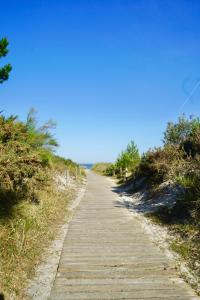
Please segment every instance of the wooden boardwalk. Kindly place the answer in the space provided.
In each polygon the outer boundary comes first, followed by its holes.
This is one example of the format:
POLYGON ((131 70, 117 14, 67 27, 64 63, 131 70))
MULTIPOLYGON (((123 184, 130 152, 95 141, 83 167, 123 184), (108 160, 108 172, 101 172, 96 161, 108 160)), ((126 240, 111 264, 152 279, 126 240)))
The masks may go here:
POLYGON ((117 196, 112 189, 112 184, 105 178, 89 172, 87 190, 70 224, 68 233, 65 240, 58 271, 52 290, 50 299, 57 300, 74 300, 78 299, 81 300, 142 299, 161 299, 167 300, 178 299, 183 300, 190 299, 199 299, 188 285, 179 278, 176 271, 168 260, 158 247, 152 243, 139 222, 126 214, 125 209, 117 205, 117 196))

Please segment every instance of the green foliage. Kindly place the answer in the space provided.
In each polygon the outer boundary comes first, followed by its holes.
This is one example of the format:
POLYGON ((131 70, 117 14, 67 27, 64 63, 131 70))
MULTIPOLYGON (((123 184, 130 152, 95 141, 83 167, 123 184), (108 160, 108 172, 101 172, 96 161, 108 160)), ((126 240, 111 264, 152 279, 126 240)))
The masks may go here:
POLYGON ((176 177, 176 182, 180 185, 186 189, 190 189, 193 188, 198 185, 198 177, 191 174, 192 175, 181 175, 176 177))
POLYGON ((36 179, 36 174, 39 175, 41 167, 41 160, 38 154, 38 149, 35 149, 30 145, 28 132, 26 126, 23 122, 18 121, 17 118, 12 116, 6 119, 6 118, 0 115, 0 154, 1 152, 0 161, 0 179, 1 177, 0 186, 1 190, 10 190, 20 194, 26 190, 30 181, 34 178, 36 179))
POLYGON ((200 122, 199 118, 195 117, 190 117, 188 120, 184 115, 179 118, 177 123, 175 123, 169 122, 167 126, 165 133, 164 131, 164 136, 163 143, 164 141, 164 146, 171 145, 179 146, 184 145, 185 142, 192 139, 196 134, 196 132, 200 130, 200 122))
POLYGON ((84 175, 83 169, 76 163, 74 162, 70 159, 66 159, 60 156, 54 155, 52 157, 52 167, 56 170, 62 173, 63 172, 67 171, 65 170, 67 169, 69 173, 72 177, 76 177, 82 175, 84 175))
POLYGON ((103 170, 100 170, 99 173, 103 173, 104 175, 111 176, 116 176, 123 181, 127 180, 128 173, 129 175, 133 173, 134 173, 138 166, 140 162, 140 156, 139 151, 136 144, 132 141, 127 145, 127 146, 125 150, 120 153, 115 163, 113 164, 107 164, 103 163, 97 164, 93 168, 98 170, 98 168, 103 166, 103 170))
POLYGON ((92 166, 92 170, 97 173, 101 175, 107 175, 104 173, 108 170, 107 169, 113 164, 105 162, 99 162, 101 163, 97 163, 92 166))
POLYGON ((139 163, 140 161, 140 157, 138 149, 136 145, 132 140, 127 146, 127 147, 124 152, 123 150, 121 153, 118 157, 115 166, 116 164, 116 168, 124 170, 126 169, 133 172, 139 163))
POLYGON ((149 182, 154 184, 158 184, 166 180, 174 178, 174 176, 178 176, 182 172, 184 163, 183 155, 184 157, 184 155, 182 150, 174 146, 170 145, 169 145, 164 148, 155 148, 152 150, 150 150, 142 156, 141 162, 138 168, 137 173, 137 174, 141 176, 145 176, 149 182))
POLYGON ((62 170, 68 168, 74 175, 76 164, 69 160, 55 156, 54 151, 55 147, 58 145, 50 130, 55 128, 55 124, 51 121, 38 128, 36 120, 35 110, 32 109, 29 113, 26 122, 20 122, 16 116, 12 116, 5 118, 2 114, 0 117, 0 209, 5 211, 5 214, 9 212, 13 204, 22 199, 28 199, 35 202, 38 201, 35 190, 41 188, 49 182, 50 178, 50 169, 62 168, 62 170))
POLYGON ((42 147, 37 148, 32 146, 28 130, 26 124, 18 120, 17 117, 12 116, 8 118, 0 115, 0 154, 1 152, 0 161, 0 202, 1 208, 6 210, 7 214, 15 202, 27 197, 31 200, 36 200, 34 189, 35 186, 40 186, 47 178, 40 153, 42 147))
POLYGON ((116 168, 115 164, 110 164, 106 169, 104 172, 104 175, 109 176, 115 176, 116 172, 116 168))
POLYGON ((58 146, 58 144, 51 132, 52 129, 55 129, 56 125, 52 120, 50 120, 38 128, 37 126, 36 111, 33 107, 29 112, 27 118, 26 125, 28 133, 29 139, 29 143, 35 148, 43 148, 51 151, 55 150, 53 149, 58 146))
POLYGON ((140 156, 139 151, 136 145, 132 140, 127 146, 127 148, 123 151, 119 155, 113 168, 114 173, 120 178, 123 180, 126 180, 127 178, 128 172, 129 174, 129 175, 134 173, 138 166, 140 162, 140 156))
POLYGON ((22 299, 26 298, 23 293, 27 280, 31 275, 40 258, 45 248, 55 236, 55 232, 59 227, 59 223, 66 218, 68 206, 68 201, 74 193, 75 188, 67 186, 60 188, 58 178, 65 175, 69 169, 69 175, 77 177, 77 171, 78 165, 71 161, 55 155, 54 151, 57 143, 51 132, 55 125, 52 121, 46 123, 42 126, 38 128, 35 112, 33 109, 29 113, 26 122, 22 122, 15 116, 5 117, 0 114, 0 238, 0 254, 1 268, 0 289, 5 295, 6 299, 22 299))
MULTIPOLYGON (((180 185, 184 188, 185 192, 179 201, 175 205, 171 214, 174 218, 180 215, 191 223, 196 225, 200 227, 200 184, 199 186, 200 178, 200 122, 199 118, 193 118, 187 119, 184 117, 180 117, 177 124, 173 124, 173 126, 167 128, 165 135, 166 143, 176 143, 179 148, 183 149, 182 161, 181 166, 183 168, 179 168, 179 172, 176 172, 175 176, 173 177, 174 181, 180 185), (173 140, 174 135, 176 137, 173 140)), ((177 166, 175 169, 177 170, 177 166)), ((174 168, 174 162, 173 165, 174 168)))
POLYGON ((144 154, 140 160, 139 154, 137 148, 133 142, 128 145, 127 149, 120 154, 116 162, 112 167, 108 168, 107 173, 111 174, 115 173, 120 178, 124 178, 125 174, 124 170, 128 170, 132 175, 133 180, 142 177, 149 183, 149 187, 154 188, 165 181, 169 181, 182 187, 183 193, 177 201, 174 207, 169 209, 165 208, 158 213, 163 221, 170 222, 177 220, 181 222, 187 221, 195 226, 200 226, 200 151, 200 120, 196 117, 190 117, 188 120, 185 116, 181 116, 176 123, 168 123, 167 128, 164 134, 164 146, 162 147, 151 149, 144 154))
MULTIPOLYGON (((6 65, 0 68, 0 84, 7 80, 9 78, 9 74, 12 69, 12 66, 10 64, 6 64, 6 65)), ((0 58, 6 56, 8 52, 8 42, 6 38, 2 38, 0 41, 0 58)))
POLYGON ((196 173, 197 172, 189 172, 184 176, 180 177, 177 177, 177 180, 178 184, 185 188, 185 192, 175 206, 175 209, 178 203, 180 207, 179 211, 180 210, 185 216, 187 215, 191 222, 196 225, 200 228, 200 184, 199 186, 200 178, 200 172, 196 173))
POLYGON ((138 170, 138 174, 142 176, 146 176, 150 182, 158 184, 165 180, 170 179, 176 182, 176 178, 179 177, 179 179, 192 171, 198 172, 199 168, 198 161, 198 157, 200 153, 200 122, 199 118, 192 117, 188 119, 184 116, 179 118, 177 123, 168 123, 167 128, 164 134, 164 147, 156 148, 152 150, 147 151, 143 156, 140 164, 138 170))

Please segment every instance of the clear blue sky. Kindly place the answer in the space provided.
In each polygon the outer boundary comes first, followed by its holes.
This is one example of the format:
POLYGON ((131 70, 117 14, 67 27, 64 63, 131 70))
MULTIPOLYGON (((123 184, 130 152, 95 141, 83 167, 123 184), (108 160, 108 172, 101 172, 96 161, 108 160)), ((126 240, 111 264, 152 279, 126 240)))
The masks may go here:
MULTIPOLYGON (((141 152, 161 144, 162 134, 166 126, 167 121, 173 121, 177 119, 181 105, 200 77, 200 0, 194 0, 97 0, 83 1, 71 0, 30 0, 0 1, 0 36, 6 36, 10 42, 10 52, 7 58, 0 61, 0 65, 9 62, 13 65, 13 70, 9 81, 0 86, 0 107, 7 114, 17 114, 23 120, 30 107, 37 107, 39 120, 44 121, 51 118, 57 121, 56 135, 60 144, 59 154, 73 159, 79 162, 113 161, 119 153, 132 138, 137 143, 141 152)), ((200 115, 200 88, 181 111, 189 115, 193 114, 200 115)))

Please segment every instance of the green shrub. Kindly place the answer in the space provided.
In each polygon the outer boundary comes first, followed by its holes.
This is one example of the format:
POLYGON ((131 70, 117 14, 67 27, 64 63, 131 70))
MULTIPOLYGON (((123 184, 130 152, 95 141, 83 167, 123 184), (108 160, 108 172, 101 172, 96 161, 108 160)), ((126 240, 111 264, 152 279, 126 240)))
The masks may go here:
POLYGON ((17 118, 12 116, 6 119, 4 116, 0 116, 0 183, 0 203, 4 203, 7 198, 11 197, 10 201, 23 198, 27 196, 27 193, 32 194, 33 192, 33 187, 37 182, 41 184, 44 179, 44 174, 42 174, 44 171, 41 158, 38 149, 32 146, 29 142, 29 133, 27 129, 26 124, 17 120, 17 118), (10 196, 6 198, 6 194, 10 196))
POLYGON ((190 117, 188 120, 184 115, 180 117, 179 118, 177 123, 169 122, 167 126, 165 133, 164 131, 164 136, 163 143, 164 141, 164 146, 171 145, 179 146, 183 144, 186 140, 190 139, 195 133, 197 131, 199 131, 200 127, 200 119, 196 117, 190 117))
POLYGON ((105 175, 106 174, 106 170, 113 164, 105 162, 99 162, 101 163, 97 163, 92 166, 92 170, 97 173, 101 175, 105 175))
POLYGON ((182 205, 181 204, 180 210, 185 211, 185 215, 189 216, 191 222, 199 226, 200 226, 200 173, 196 174, 197 173, 190 173, 184 176, 180 177, 177 178, 177 183, 185 188, 185 192, 181 199, 179 201, 182 205))
POLYGON ((16 116, 12 116, 5 118, 2 114, 0 117, 0 209, 8 211, 14 203, 23 199, 27 199, 38 202, 37 196, 35 192, 36 188, 42 188, 42 186, 48 184, 51 176, 50 171, 51 168, 58 169, 69 169, 71 175, 77 172, 78 165, 69 160, 59 157, 54 154, 54 150, 58 145, 51 132, 55 125, 51 120, 38 128, 36 120, 35 110, 31 109, 28 115, 26 122, 20 122, 16 116))
POLYGON ((108 176, 115 176, 116 172, 116 168, 115 164, 110 164, 106 169, 104 172, 105 175, 108 176))
POLYGON ((127 147, 124 152, 123 150, 121 153, 118 157, 115 164, 116 168, 116 169, 120 170, 120 169, 124 170, 126 169, 131 172, 133 172, 139 163, 140 162, 140 158, 139 151, 136 145, 132 140, 127 146, 127 147))
POLYGON ((127 181, 127 178, 133 174, 136 170, 140 162, 140 156, 139 151, 136 144, 132 141, 127 145, 127 146, 125 150, 120 153, 115 163, 112 167, 113 168, 107 171, 109 172, 110 170, 110 173, 115 175, 123 182, 127 181))
POLYGON ((150 150, 145 154, 142 157, 141 162, 138 168, 137 173, 139 176, 145 176, 148 180, 150 182, 156 184, 158 184, 164 181, 164 180, 173 179, 174 175, 182 172, 183 164, 183 153, 181 150, 174 146, 167 146, 164 148, 156 148, 152 150, 150 150))

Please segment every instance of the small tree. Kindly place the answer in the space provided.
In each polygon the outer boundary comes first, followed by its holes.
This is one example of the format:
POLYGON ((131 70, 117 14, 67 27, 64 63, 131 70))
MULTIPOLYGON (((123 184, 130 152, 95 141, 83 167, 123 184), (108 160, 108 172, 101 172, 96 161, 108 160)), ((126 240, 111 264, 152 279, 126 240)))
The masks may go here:
POLYGON ((127 171, 131 172, 132 173, 134 172, 140 161, 140 155, 138 149, 136 145, 132 140, 127 146, 126 150, 121 152, 117 159, 117 160, 115 164, 116 167, 121 176, 127 171))
MULTIPOLYGON (((6 65, 0 68, 0 84, 1 84, 9 78, 9 74, 12 69, 12 66, 10 64, 6 64, 6 65)), ((6 38, 2 38, 0 41, 0 58, 3 57, 5 57, 8 53, 8 47, 7 49, 9 42, 8 44, 8 40, 6 38)))
POLYGON ((139 151, 136 144, 132 141, 128 144, 128 145, 126 149, 126 152, 128 156, 129 166, 128 165, 129 170, 134 171, 136 166, 137 166, 140 161, 140 156, 139 151))

